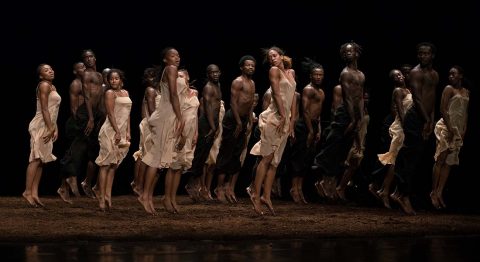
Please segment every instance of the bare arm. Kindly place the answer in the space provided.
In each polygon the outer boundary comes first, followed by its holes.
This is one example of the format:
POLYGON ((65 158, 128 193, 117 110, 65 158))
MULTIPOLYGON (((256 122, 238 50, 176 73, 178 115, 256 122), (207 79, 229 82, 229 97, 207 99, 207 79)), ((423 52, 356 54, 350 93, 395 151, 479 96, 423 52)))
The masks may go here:
POLYGON ((403 96, 402 89, 400 88, 395 88, 393 92, 392 93, 392 104, 394 104, 396 111, 395 110, 395 115, 398 115, 402 124, 404 121, 405 112, 403 106, 402 99, 403 101, 403 96))
POLYGON ((448 108, 450 99, 454 96, 454 91, 452 86, 448 85, 443 89, 441 101, 440 107, 440 110, 444 121, 448 131, 453 136, 452 130, 453 130, 451 123, 451 120, 448 112, 448 108))
POLYGON ((181 112, 180 105, 179 96, 178 98, 176 80, 178 76, 178 72, 177 67, 173 65, 170 65, 165 68, 166 73, 167 81, 169 89, 170 102, 171 102, 174 113, 176 115, 177 121, 175 135, 176 139, 177 138, 181 136, 183 130, 184 124, 181 112))
POLYGON ((283 126, 286 120, 286 113, 284 107, 282 106, 282 102, 280 89, 279 84, 281 76, 280 75, 280 70, 279 68, 274 66, 270 68, 269 73, 269 78, 272 91, 273 102, 276 104, 278 111, 280 115, 280 123, 278 127, 277 128, 277 132, 281 133, 283 129, 283 126))
POLYGON ((81 81, 72 81, 69 91, 70 99, 70 107, 71 113, 74 118, 76 117, 76 113, 78 109, 80 101, 80 99, 79 98, 82 91, 82 86, 81 81))
POLYGON ((334 87, 333 92, 332 111, 333 113, 343 101, 343 97, 341 85, 338 85, 334 87))
MULTIPOLYGON (((131 140, 131 128, 130 113, 129 116, 127 120, 127 125, 126 136, 126 140, 129 141, 131 140)), ((125 90, 128 95, 129 98, 129 94, 128 91, 125 90)))
POLYGON ((51 121, 51 117, 49 112, 48 109, 48 98, 51 91, 51 85, 48 83, 43 81, 39 84, 38 93, 39 99, 40 101, 41 111, 43 119, 47 128, 47 134, 43 137, 44 143, 47 143, 51 139, 53 140, 55 136, 56 128, 55 124, 51 121))
POLYGON ((314 131, 312 124, 312 118, 310 110, 310 104, 311 99, 315 96, 315 92, 312 87, 308 86, 303 89, 302 95, 302 99, 303 115, 307 128, 308 132, 308 136, 313 135, 313 131, 314 131))
POLYGON ((265 92, 265 93, 262 100, 262 111, 265 111, 269 106, 271 102, 271 92, 265 92))
POLYGON ((115 144, 119 143, 121 139, 120 131, 117 125, 114 113, 115 103, 115 95, 113 90, 107 90, 105 94, 105 105, 107 116, 108 119, 111 125, 115 132, 114 138, 115 144))
POLYGON ((214 122, 215 117, 214 112, 215 114, 214 109, 212 105, 214 99, 216 99, 215 94, 215 90, 214 92, 213 87, 208 84, 204 87, 203 93, 203 97, 204 103, 203 104, 206 117, 211 129, 208 134, 208 135, 212 134, 216 134, 215 133, 217 129, 217 126, 215 126, 215 120, 214 122))
POLYGON ((155 111, 156 107, 155 103, 155 99, 157 95, 157 93, 153 87, 147 87, 145 91, 145 97, 148 113, 148 115, 150 115, 155 111))
POLYGON ((84 102, 86 106, 88 115, 88 122, 84 132, 86 134, 84 135, 89 135, 92 130, 94 126, 93 107, 92 109, 91 99, 90 101, 91 94, 90 90, 87 85, 88 79, 90 72, 85 72, 82 77, 82 90, 84 97, 84 102))
POLYGON ((236 79, 232 82, 231 89, 231 93, 230 106, 236 122, 236 129, 234 133, 234 137, 238 137, 239 134, 242 129, 242 124, 241 119, 238 112, 239 111, 238 106, 238 98, 243 87, 243 84, 241 80, 236 79))

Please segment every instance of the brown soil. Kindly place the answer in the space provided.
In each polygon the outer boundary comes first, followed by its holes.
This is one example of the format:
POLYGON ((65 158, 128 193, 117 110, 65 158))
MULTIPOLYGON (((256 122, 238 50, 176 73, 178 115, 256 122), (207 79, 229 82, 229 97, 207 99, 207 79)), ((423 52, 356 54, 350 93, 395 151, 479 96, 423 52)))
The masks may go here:
POLYGON ((155 198, 158 216, 147 215, 134 196, 117 196, 113 198, 113 208, 106 212, 99 211, 95 200, 84 197, 74 199, 74 204, 70 205, 63 202, 58 197, 43 197, 46 208, 30 208, 22 197, 0 197, 0 241, 16 241, 33 242, 88 240, 160 240, 164 241, 179 240, 219 240, 316 238, 361 237, 421 236, 442 235, 480 235, 480 215, 447 214, 436 212, 418 212, 416 216, 406 216, 398 211, 372 207, 357 207, 335 204, 318 204, 296 205, 291 202, 277 200, 273 202, 278 216, 265 215, 261 217, 255 214, 248 199, 243 198, 239 204, 201 203, 194 203, 184 195, 179 197, 181 214, 168 214, 161 206, 159 197, 155 198))

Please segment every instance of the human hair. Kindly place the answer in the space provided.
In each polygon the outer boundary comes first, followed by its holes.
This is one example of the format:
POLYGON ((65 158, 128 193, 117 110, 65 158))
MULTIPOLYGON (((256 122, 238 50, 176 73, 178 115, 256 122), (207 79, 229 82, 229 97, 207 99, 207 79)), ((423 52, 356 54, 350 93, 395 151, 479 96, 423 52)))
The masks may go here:
POLYGON ((41 71, 44 66, 49 66, 48 64, 44 63, 43 63, 39 65, 36 70, 38 78, 40 78, 41 74, 41 71))
POLYGON ((157 72, 155 68, 151 67, 147 68, 146 68, 143 73, 142 82, 143 85, 146 86, 150 84, 154 85, 154 80, 155 82, 157 72), (153 78, 152 82, 151 80, 150 82, 149 78, 153 78))
POLYGON ((264 56, 264 63, 268 63, 268 53, 272 50, 276 51, 279 55, 284 56, 285 54, 284 50, 276 46, 273 46, 269 48, 264 48, 263 47, 262 52, 264 56))
POLYGON ((451 68, 451 69, 453 68, 457 70, 459 74, 463 76, 464 74, 464 70, 461 66, 457 65, 453 65, 451 68))
POLYGON ((161 58, 164 59, 169 51, 173 49, 176 50, 174 47, 168 46, 170 47, 164 47, 166 48, 162 49, 161 54, 161 58))
POLYGON ((323 71, 323 66, 314 60, 310 58, 306 57, 305 57, 303 62, 300 64, 302 65, 302 69, 304 72, 308 72, 310 74, 316 69, 322 69, 323 71))
POLYGON ((109 82, 113 73, 117 73, 122 81, 122 82, 126 82, 124 81, 126 80, 124 72, 122 70, 114 68, 113 68, 108 72, 107 77, 107 79, 109 82))
POLYGON ((346 49, 348 45, 352 45, 354 49, 358 54, 359 55, 361 55, 362 51, 362 49, 360 45, 356 43, 352 40, 352 41, 342 44, 340 48, 340 54, 342 58, 343 58, 346 52, 346 49))
POLYGON ((212 71, 214 67, 218 68, 219 70, 219 67, 215 64, 209 64, 206 69, 207 74, 208 73, 212 71))
POLYGON ((436 54, 437 48, 436 50, 436 46, 433 43, 429 42, 422 42, 418 44, 417 44, 416 48, 417 52, 420 48, 425 46, 430 48, 430 49, 432 53, 432 54, 436 54))
POLYGON ((292 67, 292 58, 288 56, 284 55, 283 57, 283 61, 282 59, 284 66, 284 68, 287 69, 291 69, 292 67))
POLYGON ((256 60, 253 56, 249 55, 245 55, 241 57, 238 64, 240 68, 241 67, 244 66, 245 61, 248 60, 254 61, 256 64, 256 60))
POLYGON ((81 55, 82 61, 84 58, 86 53, 88 52, 92 53, 93 56, 95 56, 95 53, 90 49, 84 49, 83 51, 82 49, 81 55))

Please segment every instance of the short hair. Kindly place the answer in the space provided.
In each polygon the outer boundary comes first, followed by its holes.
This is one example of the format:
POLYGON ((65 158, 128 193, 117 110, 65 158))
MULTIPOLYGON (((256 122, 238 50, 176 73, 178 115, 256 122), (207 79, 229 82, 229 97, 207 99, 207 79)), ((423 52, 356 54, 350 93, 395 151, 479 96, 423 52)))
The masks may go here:
POLYGON ((417 43, 416 50, 418 51, 420 47, 425 46, 430 47, 432 54, 436 54, 436 47, 433 43, 429 42, 422 42, 418 44, 417 43))
POLYGON ((212 71, 213 67, 217 67, 220 71, 220 68, 215 64, 211 64, 209 65, 208 65, 206 69, 207 73, 211 71, 212 71))
POLYGON ((244 65, 245 61, 248 60, 254 61, 256 64, 256 61, 254 57, 250 55, 244 55, 246 56, 242 56, 239 61, 239 67, 245 66, 244 65))
POLYGON ((84 49, 83 51, 82 49, 81 57, 83 61, 83 57, 84 58, 86 53, 88 52, 92 53, 94 57, 96 57, 95 53, 90 49, 84 49))

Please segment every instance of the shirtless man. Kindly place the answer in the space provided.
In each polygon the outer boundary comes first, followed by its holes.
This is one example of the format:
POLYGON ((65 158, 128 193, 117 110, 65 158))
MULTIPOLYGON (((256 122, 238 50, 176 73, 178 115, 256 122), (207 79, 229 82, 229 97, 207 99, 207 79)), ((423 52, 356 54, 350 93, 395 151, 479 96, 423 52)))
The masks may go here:
POLYGON ((342 44, 340 51, 342 58, 346 63, 346 67, 342 71, 340 75, 340 82, 342 94, 342 103, 338 105, 335 111, 334 118, 329 127, 330 131, 320 152, 315 158, 315 164, 317 168, 318 175, 323 175, 323 180, 319 181, 315 184, 320 195, 324 195, 329 198, 334 198, 336 195, 336 177, 340 177, 343 173, 343 165, 353 144, 359 150, 361 147, 361 132, 359 132, 364 114, 363 87, 365 80, 365 76, 358 68, 357 62, 360 54, 361 49, 359 45, 353 42, 342 44))
POLYGON ((413 105, 406 113, 402 125, 405 137, 402 147, 398 153, 395 165, 395 171, 398 191, 390 196, 396 201, 405 213, 414 216, 415 212, 410 202, 409 196, 412 188, 412 179, 422 157, 419 157, 424 153, 425 143, 433 131, 436 94, 436 90, 439 80, 439 75, 432 67, 436 49, 434 45, 430 43, 424 42, 417 45, 417 57, 419 64, 414 67, 409 74, 413 105))
POLYGON ((192 176, 185 188, 193 200, 199 200, 200 194, 200 189, 206 185, 201 185, 200 178, 203 174, 205 163, 209 155, 211 149, 220 129, 219 128, 219 115, 222 97, 222 93, 219 80, 221 72, 218 66, 214 64, 209 64, 206 69, 208 81, 203 89, 201 103, 203 115, 202 113, 198 120, 198 137, 191 169, 192 176))
MULTIPOLYGON (((84 72, 86 68, 83 62, 76 62, 73 66, 73 74, 75 75, 75 79, 71 82, 69 90, 70 106, 71 114, 67 121, 66 126, 66 136, 70 143, 71 146, 75 139, 79 132, 79 128, 76 122, 76 116, 78 108, 84 103, 84 98, 82 94, 82 86, 81 79, 84 72)), ((76 173, 65 170, 62 165, 61 173, 62 179, 61 185, 58 189, 57 192, 64 201, 71 204, 72 202, 69 197, 69 193, 70 189, 76 196, 79 196, 78 187, 70 188, 70 184, 77 184, 76 181, 77 180, 76 173), (74 180, 76 182, 67 183, 67 178, 69 181, 74 180)), ((68 150, 64 159, 62 159, 62 163, 68 159, 71 155, 70 149, 68 150)))
POLYGON ((82 55, 83 61, 87 69, 86 69, 82 78, 82 91, 84 95, 87 114, 87 121, 84 130, 84 134, 89 137, 88 141, 87 154, 88 158, 87 173, 85 179, 81 184, 86 195, 90 197, 94 197, 91 187, 91 183, 92 179, 95 174, 96 167, 95 160, 98 155, 99 150, 98 133, 102 124, 105 120, 104 95, 105 90, 102 73, 97 72, 96 65, 96 57, 92 50, 88 49, 83 51, 82 55))
POLYGON ((295 122, 295 139, 291 149, 291 153, 289 159, 292 169, 292 186, 289 192, 295 203, 307 203, 304 197, 302 188, 305 175, 307 172, 307 167, 310 167, 313 161, 315 149, 314 142, 318 142, 320 138, 320 117, 325 96, 324 92, 321 88, 324 77, 324 71, 323 66, 312 60, 307 60, 306 65, 309 69, 310 79, 310 83, 302 91, 301 105, 303 109, 303 116, 295 122))
POLYGON ((251 125, 253 121, 252 117, 255 89, 255 84, 252 78, 255 71, 256 61, 253 57, 248 55, 242 57, 239 62, 239 66, 242 74, 233 80, 231 87, 230 110, 227 111, 222 122, 223 130, 221 144, 217 158, 215 172, 218 176, 218 180, 217 187, 214 191, 220 201, 225 203, 225 187, 228 187, 228 182, 230 177, 240 172, 241 166, 240 156, 243 150, 246 138, 247 125, 251 125))

